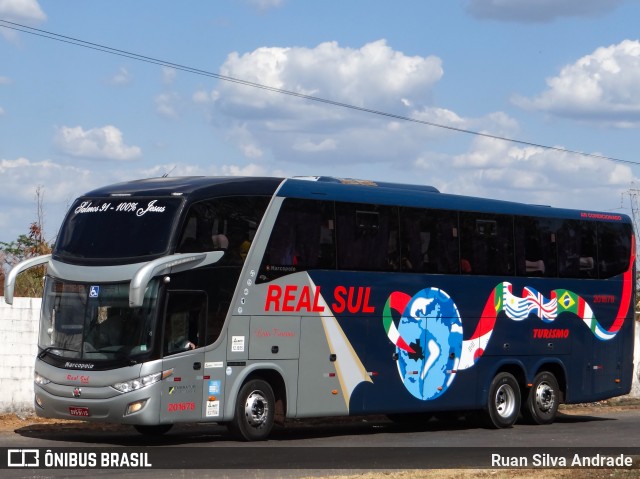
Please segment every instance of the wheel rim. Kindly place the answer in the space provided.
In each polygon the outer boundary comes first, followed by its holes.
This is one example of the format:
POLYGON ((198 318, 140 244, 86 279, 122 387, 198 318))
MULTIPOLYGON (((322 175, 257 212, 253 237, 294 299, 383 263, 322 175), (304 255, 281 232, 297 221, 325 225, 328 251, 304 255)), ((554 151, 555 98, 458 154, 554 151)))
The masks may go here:
POLYGON ((555 395, 554 390, 549 384, 545 382, 541 382, 536 389, 535 395, 536 405, 539 410, 543 412, 548 412, 554 407, 555 403, 555 395))
POLYGON ((248 396, 245 405, 245 416, 249 425, 255 428, 261 427, 267 420, 269 413, 269 406, 268 402, 261 391, 253 391, 248 396))
POLYGON ((495 395, 495 409, 498 415, 503 418, 508 418, 512 416, 516 407, 516 396, 514 390, 510 386, 505 384, 499 387, 495 395))

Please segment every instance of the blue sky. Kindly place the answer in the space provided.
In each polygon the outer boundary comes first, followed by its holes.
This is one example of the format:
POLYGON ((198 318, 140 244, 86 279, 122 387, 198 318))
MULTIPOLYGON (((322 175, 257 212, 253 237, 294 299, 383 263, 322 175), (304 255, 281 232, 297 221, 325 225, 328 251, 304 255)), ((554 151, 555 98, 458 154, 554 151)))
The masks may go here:
POLYGON ((14 241, 36 218, 35 189, 43 191, 46 236, 54 239, 67 206, 80 194, 108 183, 161 175, 326 175, 433 185, 445 192, 570 207, 630 213, 628 191, 639 186, 640 166, 488 138, 318 103, 59 42, 10 29, 4 20, 217 74, 414 119, 552 147, 638 162, 640 117, 640 0, 548 0, 374 1, 228 0, 189 2, 142 0, 131 2, 64 0, 0 0, 0 241, 14 241))

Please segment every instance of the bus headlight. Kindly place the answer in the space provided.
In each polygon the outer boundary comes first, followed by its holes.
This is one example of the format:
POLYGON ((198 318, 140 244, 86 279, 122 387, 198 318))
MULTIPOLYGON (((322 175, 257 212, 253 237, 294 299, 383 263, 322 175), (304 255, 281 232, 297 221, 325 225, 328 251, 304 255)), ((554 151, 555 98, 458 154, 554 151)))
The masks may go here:
POLYGON ((128 381, 115 384, 111 386, 120 392, 125 393, 141 389, 155 383, 172 375, 173 373, 173 369, 166 371, 155 373, 128 381))
POLYGON ((34 380, 35 384, 42 386, 47 384, 51 382, 50 380, 42 376, 36 372, 34 372, 34 380))

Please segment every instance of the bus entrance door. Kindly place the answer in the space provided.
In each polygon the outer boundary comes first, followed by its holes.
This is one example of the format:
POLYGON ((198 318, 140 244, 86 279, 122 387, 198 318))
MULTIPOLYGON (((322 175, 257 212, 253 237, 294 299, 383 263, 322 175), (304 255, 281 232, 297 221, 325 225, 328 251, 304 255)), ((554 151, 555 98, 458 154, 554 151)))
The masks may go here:
POLYGON ((164 349, 163 370, 173 370, 172 376, 168 378, 162 392, 160 419, 162 423, 173 423, 195 421, 201 420, 205 416, 203 396, 204 350, 198 343, 199 339, 204 337, 202 331, 206 309, 206 296, 203 292, 183 291, 172 291, 168 293, 163 339, 164 349))

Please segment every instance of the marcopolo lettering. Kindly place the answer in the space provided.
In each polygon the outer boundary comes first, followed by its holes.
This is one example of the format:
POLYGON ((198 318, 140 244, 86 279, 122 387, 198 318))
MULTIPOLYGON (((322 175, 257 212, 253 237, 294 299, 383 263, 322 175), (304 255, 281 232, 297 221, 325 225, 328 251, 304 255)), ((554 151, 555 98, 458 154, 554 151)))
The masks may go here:
POLYGON ((75 369, 92 369, 96 366, 95 365, 90 363, 84 363, 66 362, 64 367, 66 368, 75 369))

